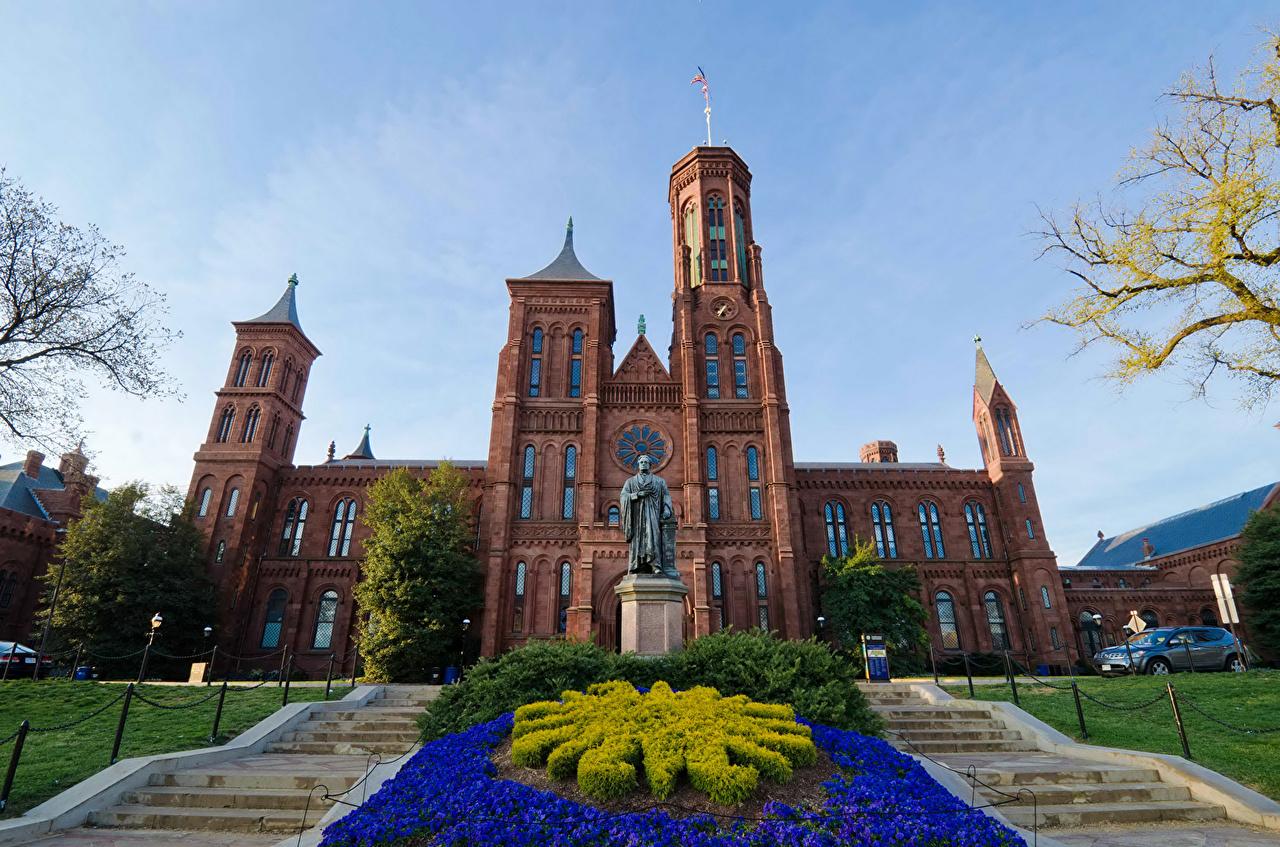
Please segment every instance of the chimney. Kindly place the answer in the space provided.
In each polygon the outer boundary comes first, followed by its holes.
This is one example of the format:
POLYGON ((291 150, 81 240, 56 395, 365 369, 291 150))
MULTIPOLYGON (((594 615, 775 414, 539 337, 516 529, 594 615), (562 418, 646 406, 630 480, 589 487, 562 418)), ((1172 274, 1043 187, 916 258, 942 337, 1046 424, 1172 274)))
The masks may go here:
POLYGON ((898 463, 898 448, 894 442, 886 440, 877 440, 863 445, 860 450, 860 460, 865 463, 898 463))
POLYGON ((1155 554, 1155 547, 1150 543, 1149 538, 1143 538, 1143 554, 1144 560, 1149 559, 1155 554))
POLYGON ((23 473, 31 479, 38 479, 45 455, 35 450, 28 450, 23 468, 23 473))

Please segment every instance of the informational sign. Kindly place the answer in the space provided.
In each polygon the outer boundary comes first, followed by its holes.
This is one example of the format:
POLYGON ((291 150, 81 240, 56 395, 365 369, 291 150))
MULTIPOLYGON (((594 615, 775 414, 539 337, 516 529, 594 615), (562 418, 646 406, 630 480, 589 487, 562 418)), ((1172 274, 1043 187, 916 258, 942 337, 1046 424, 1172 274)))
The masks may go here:
POLYGON ((1218 606, 1221 621, 1226 624, 1236 624, 1240 623, 1233 595, 1232 587, 1226 575, 1218 574, 1211 574, 1211 580, 1218 606))
POLYGON ((869 682, 891 682, 887 651, 884 636, 879 634, 863 634, 861 638, 866 668, 866 677, 869 682))

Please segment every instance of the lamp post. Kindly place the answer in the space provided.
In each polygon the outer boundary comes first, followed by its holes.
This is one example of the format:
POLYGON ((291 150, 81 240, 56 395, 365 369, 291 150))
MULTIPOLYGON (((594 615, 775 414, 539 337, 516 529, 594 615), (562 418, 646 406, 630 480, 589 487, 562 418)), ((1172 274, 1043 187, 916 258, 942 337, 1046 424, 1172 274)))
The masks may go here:
MULTIPOLYGON (((213 666, 217 651, 216 642, 212 649, 206 668, 206 686, 210 685, 214 674, 213 666)), ((207 625, 203 628, 204 642, 207 646, 213 631, 213 627, 207 625)))
POLYGON ((162 616, 157 612, 151 619, 151 628, 148 634, 148 639, 144 651, 137 681, 138 685, 142 683, 145 676, 149 658, 149 654, 158 631, 163 622, 162 616))
POLYGON ((825 641, 825 628, 826 620, 825 616, 819 615, 816 620, 817 628, 818 632, 817 633, 818 640, 821 642, 825 641))
POLYGON ((460 683, 462 679, 463 670, 465 662, 465 655, 466 637, 471 621, 469 618, 464 618, 461 623, 463 637, 459 652, 459 661, 457 682, 460 683))
POLYGON ((36 658, 36 664, 33 674, 33 679, 38 680, 50 630, 65 573, 66 564, 65 557, 60 564, 58 578, 51 599, 50 607, 43 627, 40 645, 36 658))

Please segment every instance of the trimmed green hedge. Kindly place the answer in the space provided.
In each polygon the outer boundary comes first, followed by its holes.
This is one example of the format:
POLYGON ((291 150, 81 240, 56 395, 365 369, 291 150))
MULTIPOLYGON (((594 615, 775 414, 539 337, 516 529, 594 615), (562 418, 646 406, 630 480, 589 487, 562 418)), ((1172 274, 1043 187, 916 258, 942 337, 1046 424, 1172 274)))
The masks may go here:
POLYGON ((445 687, 440 697, 433 701, 418 722, 430 740, 494 719, 527 703, 558 699, 564 690, 584 691, 591 684, 618 679, 646 689, 661 678, 678 690, 701 686, 713 687, 726 696, 742 694, 755 701, 791 705, 800 717, 830 726, 875 736, 883 726, 855 684, 858 678, 850 665, 818 641, 785 641, 759 631, 719 633, 693 640, 684 651, 653 659, 616 654, 590 643, 565 641, 535 642, 492 659, 483 660, 469 669, 462 683, 445 687))

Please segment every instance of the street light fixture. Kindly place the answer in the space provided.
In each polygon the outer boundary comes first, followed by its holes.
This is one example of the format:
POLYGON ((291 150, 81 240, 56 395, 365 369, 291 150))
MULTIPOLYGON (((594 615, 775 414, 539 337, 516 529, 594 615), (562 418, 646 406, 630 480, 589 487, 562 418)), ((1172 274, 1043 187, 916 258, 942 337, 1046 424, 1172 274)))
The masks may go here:
POLYGON ((148 633, 148 639, 144 651, 137 681, 138 685, 142 683, 145 676, 149 658, 149 654, 159 629, 163 623, 163 619, 160 613, 156 612, 150 620, 151 629, 148 633))
POLYGON ((470 618, 464 618, 461 623, 463 637, 459 652, 459 660, 457 682, 461 682, 463 670, 465 662, 466 634, 471 623, 470 618))

